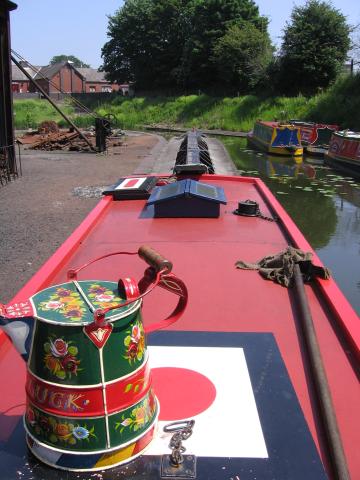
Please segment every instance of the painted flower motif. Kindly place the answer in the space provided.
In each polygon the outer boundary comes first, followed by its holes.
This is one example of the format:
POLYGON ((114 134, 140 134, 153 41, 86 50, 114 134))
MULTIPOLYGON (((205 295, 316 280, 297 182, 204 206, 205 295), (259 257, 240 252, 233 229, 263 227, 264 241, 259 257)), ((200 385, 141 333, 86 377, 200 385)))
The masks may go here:
POLYGON ((128 359, 132 359, 132 360, 136 358, 138 351, 138 345, 135 343, 130 343, 128 346, 127 350, 126 355, 128 358, 128 359))
POLYGON ((72 374, 77 375, 78 371, 83 370, 79 368, 80 362, 77 358, 78 348, 71 344, 74 342, 67 342, 61 338, 49 338, 48 341, 44 345, 45 354, 44 359, 44 365, 53 375, 62 380, 66 378, 66 377, 71 378, 72 374))
POLYGON ((83 315, 83 309, 79 306, 75 304, 70 304, 66 305, 63 312, 65 317, 72 319, 81 319, 83 315))
POLYGON ((47 301, 40 302, 37 306, 38 311, 55 311, 59 314, 63 315, 71 320, 76 321, 81 320, 84 315, 87 311, 86 305, 78 292, 68 288, 60 287, 55 290, 55 293, 50 295, 47 301))
POLYGON ((28 421, 31 425, 35 425, 36 421, 34 410, 30 407, 28 407, 26 414, 27 419, 28 421))
POLYGON ((65 437, 69 435, 71 433, 69 425, 65 423, 59 423, 55 426, 54 433, 55 433, 60 437, 65 437))
POLYGON ((95 300, 98 302, 111 302, 115 297, 115 295, 106 294, 104 293, 100 293, 102 294, 98 294, 95 296, 95 300))
POLYGON ((64 288, 61 287, 56 289, 56 292, 59 297, 70 297, 73 292, 71 290, 64 288))
POLYGON ((51 426, 47 417, 43 416, 42 415, 39 419, 39 426, 44 432, 49 433, 51 430, 51 426))
POLYGON ((133 342, 138 343, 141 337, 141 330, 138 324, 136 324, 132 327, 131 338, 133 342))
POLYGON ((146 411, 145 406, 140 406, 142 407, 137 408, 135 414, 135 421, 138 425, 142 425, 145 423, 146 415, 146 411))
POLYGON ((28 407, 26 416, 28 423, 34 430, 37 435, 41 438, 47 439, 51 444, 63 443, 71 445, 75 445, 79 442, 85 441, 89 442, 91 438, 96 438, 94 425, 90 428, 86 425, 74 425, 73 423, 69 423, 65 421, 60 422, 56 418, 46 415, 35 409, 28 407))
POLYGON ((103 286, 98 284, 91 284, 88 289, 88 297, 97 308, 104 308, 109 307, 116 306, 123 301, 110 287, 103 286))
POLYGON ((128 413, 124 413, 121 418, 122 421, 115 424, 115 430, 118 430, 121 434, 127 428, 133 431, 141 430, 142 428, 146 427, 153 418, 156 409, 156 405, 152 397, 146 397, 140 404, 131 411, 130 416, 128 413))
POLYGON ((121 421, 121 425, 125 427, 130 425, 132 422, 131 418, 126 418, 122 423, 121 421))
POLYGON ((141 361, 143 358, 145 350, 145 336, 143 327, 141 322, 136 321, 131 330, 127 331, 128 335, 124 338, 124 344, 126 348, 124 358, 128 360, 130 364, 136 361, 141 361))
POLYGON ((88 438, 90 433, 89 432, 86 428, 80 426, 73 428, 72 434, 76 439, 80 440, 88 438))
POLYGON ((65 356, 68 352, 68 344, 62 339, 58 338, 53 343, 50 339, 50 343, 51 353, 56 357, 61 357, 65 356))
POLYGON ((78 366, 80 363, 80 361, 75 359, 72 355, 67 355, 61 362, 62 366, 66 372, 74 373, 76 376, 77 372, 78 366))
POLYGON ((94 294, 99 294, 103 293, 108 290, 106 287, 101 286, 97 284, 92 284, 89 288, 89 293, 94 294))
POLYGON ((52 373, 56 374, 57 370, 59 370, 61 367, 60 361, 52 356, 50 355, 46 355, 45 358, 45 365, 52 373))
POLYGON ((62 302, 53 300, 54 301, 50 301, 46 303, 45 302, 45 307, 49 310, 57 310, 63 307, 64 304, 62 302))

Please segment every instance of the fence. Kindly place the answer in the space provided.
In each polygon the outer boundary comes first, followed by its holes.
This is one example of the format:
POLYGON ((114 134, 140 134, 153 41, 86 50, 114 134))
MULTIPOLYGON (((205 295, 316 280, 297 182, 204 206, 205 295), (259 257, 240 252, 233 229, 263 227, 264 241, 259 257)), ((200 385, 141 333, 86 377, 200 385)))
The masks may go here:
POLYGON ((15 145, 4 146, 0 146, 0 183, 2 186, 13 180, 18 177, 22 175, 21 156, 20 150, 20 146, 18 143, 18 155, 16 155, 15 150, 15 145))

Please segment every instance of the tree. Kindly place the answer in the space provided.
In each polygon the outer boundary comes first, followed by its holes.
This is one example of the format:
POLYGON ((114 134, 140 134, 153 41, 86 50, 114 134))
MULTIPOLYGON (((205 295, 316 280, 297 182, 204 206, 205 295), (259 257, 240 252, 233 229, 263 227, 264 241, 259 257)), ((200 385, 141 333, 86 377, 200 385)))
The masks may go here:
POLYGON ((286 24, 280 54, 280 86, 285 93, 298 93, 311 94, 322 88, 326 87, 335 80, 346 59, 350 44, 350 29, 343 14, 329 3, 316 0, 308 0, 304 7, 294 7, 291 16, 291 23, 286 24))
POLYGON ((218 74, 225 84, 231 86, 241 93, 246 93, 254 89, 264 77, 267 68, 272 58, 273 49, 268 34, 257 29, 252 23, 246 22, 240 25, 236 24, 229 27, 224 36, 219 39, 215 45, 214 50, 214 57, 218 70, 218 74))
POLYGON ((360 24, 351 27, 351 49, 349 53, 349 58, 353 61, 354 65, 359 65, 360 63, 360 24))
POLYGON ((267 18, 260 16, 258 8, 253 0, 196 0, 194 7, 192 18, 192 28, 191 37, 188 43, 188 58, 190 74, 188 78, 188 84, 194 86, 199 86, 216 85, 219 79, 217 74, 218 70, 214 62, 214 49, 219 39, 225 35, 229 27, 237 24, 240 28, 248 22, 260 30, 266 31, 268 22, 267 18))
POLYGON ((104 62, 102 69, 106 71, 110 80, 125 81, 136 81, 138 87, 143 88, 161 87, 173 82, 176 69, 181 62, 182 48, 184 41, 185 30, 182 26, 182 22, 185 21, 187 1, 179 0, 128 0, 114 15, 109 17, 108 34, 109 40, 102 49, 102 55, 104 62))
POLYGON ((251 22, 257 29, 267 30, 267 19, 259 15, 258 8, 252 0, 127 0, 124 4, 114 15, 109 17, 108 34, 109 40, 102 49, 103 64, 102 69, 106 71, 111 81, 135 81, 138 87, 147 89, 178 85, 188 87, 202 88, 217 83, 217 68, 214 62, 213 50, 219 38, 223 37, 230 26, 240 22, 251 22))
POLYGON ((69 61, 72 62, 75 67, 85 68, 89 68, 90 66, 91 65, 85 63, 76 57, 72 55, 67 55, 61 54, 63 55, 58 55, 53 57, 50 61, 50 65, 57 63, 69 61))

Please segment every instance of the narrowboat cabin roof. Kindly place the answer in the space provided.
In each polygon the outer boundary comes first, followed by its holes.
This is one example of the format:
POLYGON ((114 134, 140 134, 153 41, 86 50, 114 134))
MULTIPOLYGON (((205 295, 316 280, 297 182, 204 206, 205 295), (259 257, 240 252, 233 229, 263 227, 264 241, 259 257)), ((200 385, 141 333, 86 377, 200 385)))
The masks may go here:
POLYGON ((360 132, 356 132, 348 130, 341 130, 343 131, 338 131, 333 133, 337 135, 346 138, 353 139, 357 140, 360 139, 360 132))
POLYGON ((260 123, 266 126, 273 128, 284 128, 295 129, 299 127, 295 126, 290 122, 286 122, 270 121, 257 120, 257 123, 260 123))
POLYGON ((291 119, 290 121, 289 119, 289 123, 298 126, 322 128, 326 128, 334 130, 338 130, 339 129, 339 125, 335 124, 328 124, 315 122, 307 121, 295 120, 291 119))

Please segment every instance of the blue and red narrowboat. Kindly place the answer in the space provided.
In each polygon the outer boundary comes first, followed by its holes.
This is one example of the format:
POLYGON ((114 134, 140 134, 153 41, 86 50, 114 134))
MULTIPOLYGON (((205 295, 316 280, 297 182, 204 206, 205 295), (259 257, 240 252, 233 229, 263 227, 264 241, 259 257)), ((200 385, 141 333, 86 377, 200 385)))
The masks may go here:
POLYGON ((335 168, 360 178, 360 133, 347 130, 332 133, 331 139, 328 152, 326 156, 326 162, 335 168))
POLYGON ((5 479, 87 479, 100 474, 101 478, 194 479, 275 479, 308 480, 360 478, 360 391, 359 384, 360 320, 332 278, 322 274, 326 269, 283 208, 259 179, 204 174, 185 178, 164 175, 128 177, 115 186, 113 194, 106 195, 77 229, 10 302, 1 309, 0 363, 3 388, 0 398, 1 476, 5 479), (275 283, 274 278, 289 280, 291 288, 275 283), (300 262, 288 252, 307 253, 300 262), (285 266, 292 265, 293 277, 287 275, 285 266))
POLYGON ((267 121, 257 120, 252 131, 247 136, 248 144, 258 149, 272 155, 291 156, 299 156, 303 155, 303 148, 301 142, 300 128, 289 123, 283 123, 275 121, 267 121))
POLYGON ((311 122, 307 122, 296 120, 290 120, 290 123, 300 128, 301 142, 304 148, 305 153, 311 156, 319 156, 323 157, 327 152, 329 145, 332 133, 339 130, 339 126, 334 124, 322 124, 311 122))

